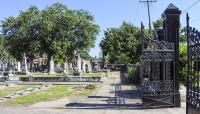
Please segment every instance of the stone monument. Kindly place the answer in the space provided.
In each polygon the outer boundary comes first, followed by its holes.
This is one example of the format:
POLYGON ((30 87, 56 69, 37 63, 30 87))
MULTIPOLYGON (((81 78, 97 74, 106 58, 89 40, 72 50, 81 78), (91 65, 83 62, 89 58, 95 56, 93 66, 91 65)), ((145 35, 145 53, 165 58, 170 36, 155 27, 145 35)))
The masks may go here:
POLYGON ((86 71, 86 67, 85 60, 83 58, 82 65, 82 69, 83 67, 82 72, 85 73, 86 71))
POLYGON ((54 62, 52 57, 50 61, 49 74, 54 74, 55 73, 54 66, 54 62))
POLYGON ((24 54, 22 64, 22 73, 26 74, 30 74, 29 70, 28 72, 27 63, 27 59, 25 55, 25 52, 24 54))
POLYGON ((78 55, 77 60, 77 72, 80 73, 81 73, 81 59, 80 55, 78 55))
POLYGON ((67 57, 64 63, 64 72, 67 73, 68 73, 69 69, 69 67, 67 59, 67 57))
POLYGON ((21 72, 21 63, 19 62, 17 62, 17 71, 20 72, 21 72))

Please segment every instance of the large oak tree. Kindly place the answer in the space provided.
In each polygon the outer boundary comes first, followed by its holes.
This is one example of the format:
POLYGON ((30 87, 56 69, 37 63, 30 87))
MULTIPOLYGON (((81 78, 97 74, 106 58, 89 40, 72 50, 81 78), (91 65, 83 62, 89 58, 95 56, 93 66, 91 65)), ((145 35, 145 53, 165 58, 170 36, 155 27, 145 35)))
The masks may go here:
POLYGON ((99 31, 99 26, 95 23, 94 18, 88 11, 82 10, 72 10, 68 8, 68 7, 60 3, 56 3, 40 11, 36 6, 32 6, 25 11, 21 11, 17 17, 9 17, 2 22, 2 28, 3 34, 6 39, 6 44, 8 48, 12 55, 18 59, 21 59, 23 53, 31 54, 38 53, 46 53, 48 58, 47 65, 52 57, 53 58, 58 61, 63 61, 67 57, 69 59, 73 57, 75 53, 81 53, 82 51, 87 52, 93 47, 96 39, 96 37, 99 31))

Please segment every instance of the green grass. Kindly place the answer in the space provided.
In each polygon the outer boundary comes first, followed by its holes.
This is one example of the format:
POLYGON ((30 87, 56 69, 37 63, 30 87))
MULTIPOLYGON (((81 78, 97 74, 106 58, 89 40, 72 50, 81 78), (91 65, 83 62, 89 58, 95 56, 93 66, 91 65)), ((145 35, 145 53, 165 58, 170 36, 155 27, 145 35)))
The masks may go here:
POLYGON ((43 101, 48 101, 64 97, 69 96, 88 96, 92 94, 91 90, 89 90, 82 88, 79 87, 73 88, 71 86, 67 85, 52 85, 51 87, 47 89, 42 91, 36 92, 26 95, 22 96, 6 101, 6 103, 4 104, 11 105, 27 105, 32 104, 43 101))
POLYGON ((17 85, 19 86, 11 87, 5 87, 1 88, 0 86, 0 98, 2 98, 6 96, 16 92, 19 91, 33 87, 35 85, 17 85))
POLYGON ((99 77, 103 74, 101 73, 82 73, 81 76, 94 77, 99 77))

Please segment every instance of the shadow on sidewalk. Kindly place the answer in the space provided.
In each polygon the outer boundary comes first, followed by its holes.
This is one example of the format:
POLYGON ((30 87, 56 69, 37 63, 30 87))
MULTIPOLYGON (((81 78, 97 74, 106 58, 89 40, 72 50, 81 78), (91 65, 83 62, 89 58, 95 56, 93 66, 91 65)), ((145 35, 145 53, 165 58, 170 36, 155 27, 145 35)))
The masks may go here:
POLYGON ((115 90, 110 92, 110 93, 114 93, 115 96, 88 96, 88 98, 86 98, 88 102, 76 102, 70 103, 65 105, 65 108, 72 109, 140 109, 142 108, 141 97, 140 93, 136 86, 124 85, 116 84, 115 86, 115 90))
POLYGON ((141 109, 142 106, 139 104, 129 104, 125 105, 115 104, 105 104, 107 103, 103 104, 88 103, 72 103, 64 105, 67 107, 65 108, 72 109, 141 109))

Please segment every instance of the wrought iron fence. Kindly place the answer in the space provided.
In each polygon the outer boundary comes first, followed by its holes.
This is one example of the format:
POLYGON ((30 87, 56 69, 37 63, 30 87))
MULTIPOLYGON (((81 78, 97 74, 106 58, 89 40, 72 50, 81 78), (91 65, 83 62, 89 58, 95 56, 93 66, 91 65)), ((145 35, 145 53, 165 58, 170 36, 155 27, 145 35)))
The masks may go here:
POLYGON ((187 51, 187 63, 188 67, 187 84, 187 93, 186 102, 187 100, 186 114, 199 114, 200 112, 200 31, 199 31, 195 28, 190 27, 189 24, 189 17, 187 13, 187 15, 187 51))

